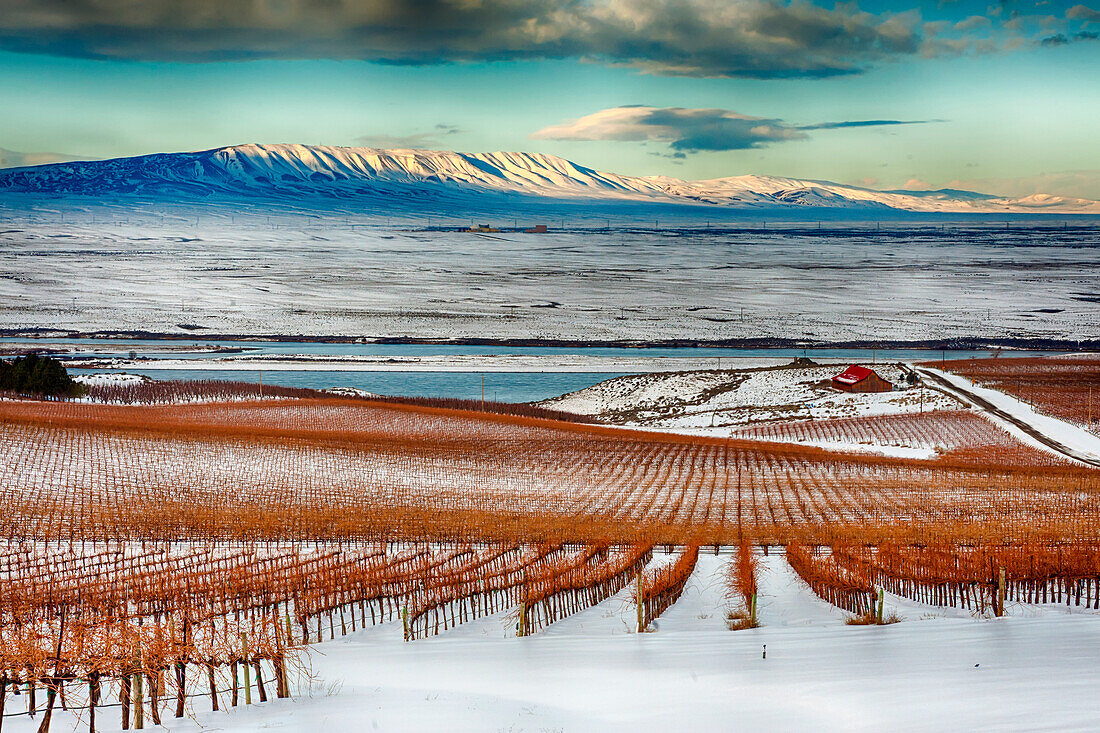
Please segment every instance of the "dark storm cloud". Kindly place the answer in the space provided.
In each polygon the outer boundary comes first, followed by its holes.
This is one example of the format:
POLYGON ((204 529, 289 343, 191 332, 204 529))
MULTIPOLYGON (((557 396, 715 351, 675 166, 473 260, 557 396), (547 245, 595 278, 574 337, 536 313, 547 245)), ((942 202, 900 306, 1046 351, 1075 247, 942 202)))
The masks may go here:
POLYGON ((857 73, 873 63, 927 52, 919 16, 916 12, 871 14, 843 2, 827 9, 804 0, 181 0, 0 0, 0 49, 79 57, 197 62, 240 59, 362 59, 399 65, 516 59, 578 58, 668 75, 768 78, 833 76, 857 73))
POLYGON ((673 151, 683 152, 737 150, 764 146, 773 142, 807 138, 806 134, 776 119, 747 116, 729 110, 717 109, 661 108, 639 106, 606 109, 567 123, 546 128, 535 133, 531 137, 537 139, 567 140, 654 141, 666 142, 673 151))
POLYGON ((1096 32, 1082 31, 1068 36, 1065 34, 1060 33, 1041 39, 1040 45, 1048 47, 1061 46, 1080 41, 1095 41, 1100 39, 1100 35, 1096 32))
POLYGON ((570 122, 545 128, 530 136, 536 139, 587 141, 658 141, 667 143, 670 149, 679 153, 739 150, 763 147, 770 144, 809 138, 805 131, 880 126, 922 124, 933 120, 865 120, 829 122, 794 127, 780 119, 749 116, 723 109, 662 108, 641 106, 625 106, 602 110, 570 122))
POLYGON ((817 130, 834 129, 905 125, 926 124, 936 122, 941 122, 944 120, 855 120, 849 121, 827 122, 801 126, 797 129, 806 130, 817 130))

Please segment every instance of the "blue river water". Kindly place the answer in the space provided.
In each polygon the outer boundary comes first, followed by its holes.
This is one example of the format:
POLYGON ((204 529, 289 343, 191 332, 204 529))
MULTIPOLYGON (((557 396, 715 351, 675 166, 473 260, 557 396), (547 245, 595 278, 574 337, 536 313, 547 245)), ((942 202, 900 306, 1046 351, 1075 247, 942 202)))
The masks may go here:
MULTIPOLYGON (((616 373, 524 372, 493 373, 449 372, 411 372, 283 371, 263 371, 262 382, 269 385, 323 389, 335 387, 350 387, 385 395, 440 397, 480 400, 483 386, 485 400, 504 402, 527 402, 541 400, 581 389, 621 374, 616 373)), ((247 371, 181 370, 144 370, 127 368, 126 373, 147 375, 156 380, 223 380, 257 382, 262 378, 258 372, 247 371)), ((88 370, 72 369, 71 373, 78 374, 88 370)), ((99 373, 113 370, 92 370, 99 373)))
MULTIPOLYGON (((768 349, 692 347, 540 347, 480 346, 445 344, 404 344, 277 342, 265 341, 217 341, 216 346, 245 349, 249 354, 274 356, 286 354, 411 356, 436 355, 500 355, 504 354, 651 357, 734 357, 845 359, 861 362, 880 361, 977 358, 991 357, 992 351, 937 351, 914 349, 768 349)), ((621 374, 617 373, 545 372, 476 373, 472 372, 367 372, 363 371, 264 371, 263 383, 285 386, 318 388, 352 387, 379 394, 479 399, 483 393, 486 400, 509 402, 537 401, 580 389, 621 374)), ((201 349, 211 344, 203 340, 117 339, 35 339, 34 344, 43 346, 79 345, 91 348, 82 351, 82 355, 125 356, 129 350, 148 358, 207 358, 225 355, 202 350, 186 351, 189 346, 201 349)), ((196 370, 145 370, 130 368, 127 373, 146 374, 156 379, 206 379, 259 381, 259 372, 196 370)), ((1002 356, 1036 356, 1044 352, 1004 352, 1002 356)), ((0 342, 28 342, 18 338, 0 338, 0 342)))

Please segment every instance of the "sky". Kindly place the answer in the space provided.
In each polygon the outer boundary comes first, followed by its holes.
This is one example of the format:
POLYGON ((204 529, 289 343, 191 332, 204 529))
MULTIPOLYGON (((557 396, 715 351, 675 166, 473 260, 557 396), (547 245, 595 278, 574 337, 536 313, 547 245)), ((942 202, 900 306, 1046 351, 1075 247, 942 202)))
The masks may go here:
POLYGON ((204 149, 249 142, 551 153, 613 173, 700 179, 749 174, 821 179, 878 188, 968 188, 1011 196, 1041 192, 1100 199, 1100 148, 1095 135, 1100 106, 1100 1, 1012 0, 878 0, 829 4, 799 0, 142 0, 0 0, 0 166, 204 149))

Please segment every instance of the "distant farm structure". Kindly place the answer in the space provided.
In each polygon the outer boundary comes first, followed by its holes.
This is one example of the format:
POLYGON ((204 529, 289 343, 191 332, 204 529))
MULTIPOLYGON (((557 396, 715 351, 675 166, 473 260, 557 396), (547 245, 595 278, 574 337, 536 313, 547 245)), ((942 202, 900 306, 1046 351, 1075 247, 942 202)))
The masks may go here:
POLYGON ((484 223, 476 226, 477 227, 472 226, 466 231, 473 233, 498 233, 500 230, 491 226, 490 224, 484 223))
POLYGON ((882 378, 871 369, 857 365, 851 365, 843 372, 831 378, 832 386, 842 391, 864 393, 893 391, 893 384, 882 378))
POLYGON ((540 224, 533 227, 525 229, 525 233, 534 233, 538 234, 543 233, 548 233, 548 226, 544 224, 540 224))

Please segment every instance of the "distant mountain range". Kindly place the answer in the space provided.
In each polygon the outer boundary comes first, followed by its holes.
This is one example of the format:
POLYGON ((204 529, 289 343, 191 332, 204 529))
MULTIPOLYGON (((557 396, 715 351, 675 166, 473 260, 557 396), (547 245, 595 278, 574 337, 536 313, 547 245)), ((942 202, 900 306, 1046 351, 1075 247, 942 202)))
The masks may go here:
POLYGON ((381 210, 431 204, 475 210, 484 200, 505 198, 582 203, 614 202, 711 207, 744 214, 825 209, 835 214, 887 212, 950 213, 1017 213, 1100 214, 1100 202, 1043 194, 1011 199, 967 191, 882 191, 821 181, 764 176, 744 176, 692 181, 663 176, 635 177, 597 171, 551 155, 523 153, 469 153, 318 146, 246 144, 198 152, 157 154, 125 158, 0 169, 0 191, 66 196, 210 199, 242 197, 293 201, 300 206, 315 202, 318 208, 339 199, 344 205, 381 210))

